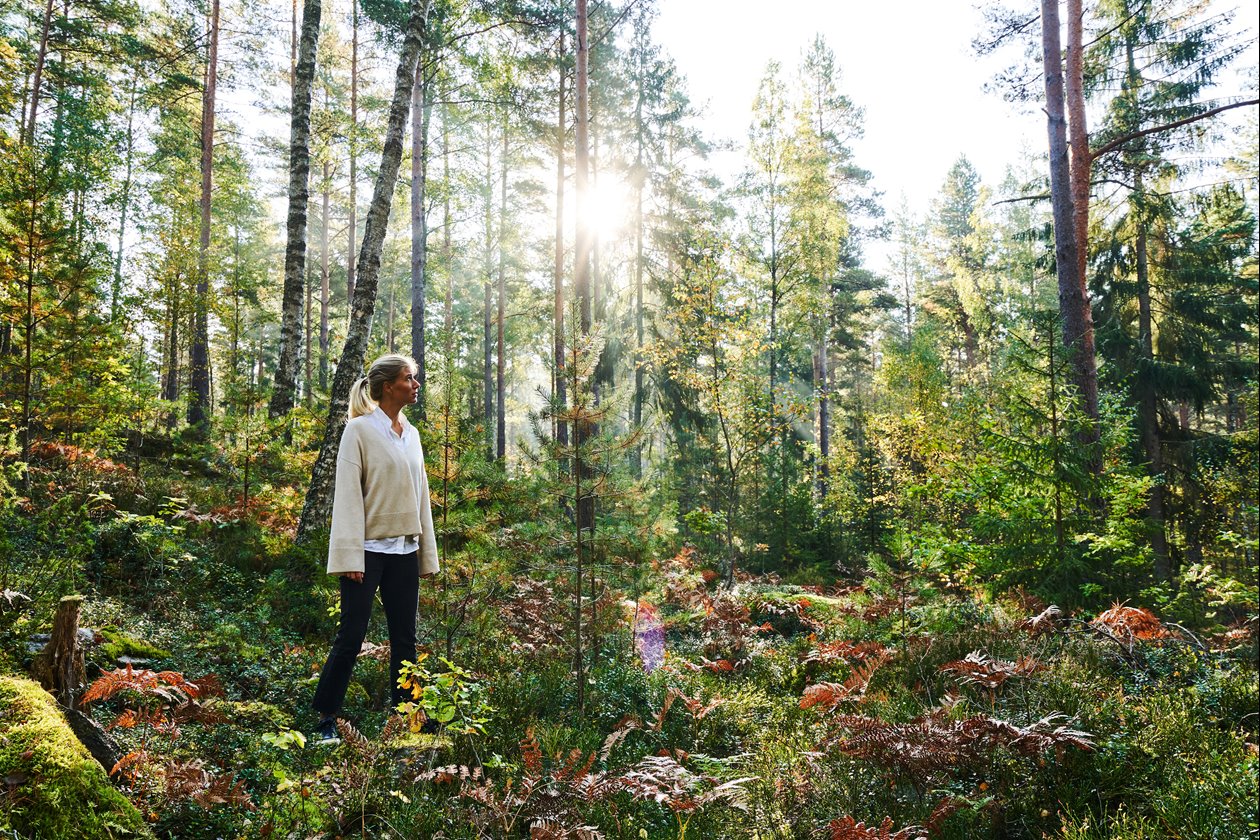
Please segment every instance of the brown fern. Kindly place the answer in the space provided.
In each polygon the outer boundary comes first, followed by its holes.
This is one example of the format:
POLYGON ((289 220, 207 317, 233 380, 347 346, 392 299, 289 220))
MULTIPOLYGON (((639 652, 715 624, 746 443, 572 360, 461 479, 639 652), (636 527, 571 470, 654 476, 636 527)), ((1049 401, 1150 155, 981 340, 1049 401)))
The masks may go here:
POLYGON ((1094 619, 1092 626, 1131 646, 1134 641, 1149 641, 1176 637, 1176 634, 1165 628, 1160 620, 1151 612, 1143 608, 1127 606, 1121 603, 1117 603, 1094 619))
POLYGON ((104 672, 83 695, 81 702, 85 704, 109 699, 120 693, 129 691, 142 696, 154 697, 171 704, 180 703, 200 696, 202 692, 198 685, 187 680, 179 672, 171 671, 156 672, 146 669, 135 669, 129 662, 124 669, 104 672))
POLYGON ((921 784, 934 776, 956 772, 958 768, 974 768, 988 762, 998 747, 1006 747, 1021 755, 1034 756, 1052 748, 1061 761, 1068 746, 1090 751, 1093 747, 1092 735, 1063 725, 1065 715, 1053 714, 1028 727, 1022 727, 989 716, 979 716, 958 720, 951 719, 947 710, 938 708, 907 723, 893 724, 862 715, 838 715, 830 722, 844 734, 824 740, 824 747, 834 746, 842 753, 864 760, 921 784))
POLYGON ((830 822, 827 827, 827 837, 831 840, 926 840, 927 836, 923 829, 916 826, 908 826, 894 832, 892 818, 885 817, 879 826, 869 826, 847 815, 830 822))
POLYGON ((829 712, 844 702, 861 701, 865 696, 874 672, 887 660, 887 653, 878 657, 869 659, 855 666, 852 675, 842 683, 822 682, 806 687, 799 704, 802 709, 817 706, 823 707, 829 712))
POLYGON ((1009 680, 1015 677, 1025 677, 1045 667, 1041 663, 1030 657, 1022 657, 1015 662, 992 658, 979 650, 970 652, 964 659, 948 663, 938 669, 943 673, 952 673, 964 684, 977 685, 994 694, 1009 680))
POLYGON ((1050 605, 1036 615, 1019 622, 1018 627, 1036 638, 1059 628, 1063 618, 1062 610, 1056 605, 1050 605))
POLYGON ((721 782, 710 776, 690 772, 671 756, 648 756, 621 775, 620 782, 634 798, 654 801, 665 806, 676 814, 693 813, 712 803, 723 801, 732 807, 743 809, 745 792, 743 786, 753 777, 747 777, 721 782))
POLYGON ((556 588, 543 582, 521 577, 514 582, 512 592, 499 606, 499 612, 505 626, 512 639, 511 645, 514 651, 531 653, 564 647, 567 643, 567 606, 556 598, 556 588))
POLYGON ((837 662, 859 663, 871 658, 886 658, 889 650, 879 642, 869 641, 856 643, 847 641, 822 642, 809 651, 801 660, 805 663, 815 663, 827 665, 837 662))

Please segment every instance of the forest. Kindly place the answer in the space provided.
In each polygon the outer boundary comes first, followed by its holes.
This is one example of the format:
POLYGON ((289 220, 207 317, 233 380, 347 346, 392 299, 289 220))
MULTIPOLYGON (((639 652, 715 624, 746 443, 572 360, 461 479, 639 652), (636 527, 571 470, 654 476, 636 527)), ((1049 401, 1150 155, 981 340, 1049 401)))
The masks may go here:
MULTIPOLYGON (((1017 0, 984 4, 966 54, 999 67, 983 94, 1039 119, 1038 141, 993 181, 969 148, 938 176, 925 211, 884 193, 862 152, 867 104, 849 82, 884 70, 854 65, 804 16, 794 51, 761 67, 739 138, 719 137, 658 30, 667 0, 0 0, 0 834, 20 840, 75 838, 827 838, 831 840, 1260 838, 1260 575, 1259 124, 1256 26, 1221 3, 1190 0, 1017 0), (313 698, 342 607, 328 561, 334 476, 353 383, 385 352, 413 357, 421 390, 404 414, 421 438, 440 569, 419 586, 417 655, 399 679, 410 700, 391 700, 390 629, 376 607, 330 742, 316 743, 313 698)), ((906 158, 934 138, 928 123, 919 136, 881 139, 906 158)))

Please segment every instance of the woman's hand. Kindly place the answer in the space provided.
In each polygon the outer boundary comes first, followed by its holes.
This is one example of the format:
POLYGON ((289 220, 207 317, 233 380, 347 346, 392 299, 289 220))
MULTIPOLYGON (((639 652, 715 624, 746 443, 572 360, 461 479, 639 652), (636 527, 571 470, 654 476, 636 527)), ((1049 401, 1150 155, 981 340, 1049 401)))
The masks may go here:
POLYGON ((338 576, 346 577, 351 581, 355 583, 362 583, 364 576, 364 572, 338 572, 338 576))

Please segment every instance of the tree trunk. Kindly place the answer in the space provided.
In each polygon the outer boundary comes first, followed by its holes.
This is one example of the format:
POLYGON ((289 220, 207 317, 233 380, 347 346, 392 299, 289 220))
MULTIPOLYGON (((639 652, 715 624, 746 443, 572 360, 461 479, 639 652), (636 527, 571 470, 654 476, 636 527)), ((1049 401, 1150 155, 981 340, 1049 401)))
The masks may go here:
POLYGON ((412 96, 411 227, 411 354, 418 364, 420 388, 417 409, 419 419, 424 422, 426 415, 426 376, 425 307, 427 287, 427 248, 428 226, 425 198, 428 160, 428 138, 430 106, 428 91, 429 80, 425 76, 424 62, 419 62, 417 66, 412 96))
POLYGON ((210 380, 208 324, 209 292, 209 260, 213 179, 213 165, 216 86, 217 82, 217 55, 219 28, 219 0, 212 0, 209 33, 207 68, 204 89, 201 134, 201 166, 200 231, 197 276, 194 298, 194 316, 190 354, 190 400, 187 419, 190 426, 203 430, 208 423, 210 408, 210 380))
MULTIPOLYGON (((634 274, 635 316, 634 396, 633 405, 633 433, 637 434, 642 427, 643 417, 645 374, 644 363, 645 330, 644 325, 644 222, 643 195, 646 182, 646 172, 643 160, 645 127, 642 118, 642 108, 644 96, 643 59, 641 54, 636 105, 635 219, 635 251, 634 274)), ((633 474, 636 478, 642 476, 643 466, 643 444, 636 442, 632 460, 633 474)))
MULTIPOLYGON (((563 29, 559 36, 557 60, 558 72, 556 152, 556 205, 554 271, 554 334, 553 338, 554 376, 553 400, 562 412, 567 402, 565 374, 565 300, 564 289, 565 249, 564 226, 565 158, 565 139, 567 130, 565 88, 566 73, 565 62, 564 35, 563 29)), ((566 421, 558 418, 555 422, 554 436, 556 442, 562 449, 568 445, 568 429, 566 421)))
MULTIPOLYGON (((23 463, 30 463, 32 428, 33 377, 34 371, 33 356, 36 322, 34 293, 38 268, 36 260, 37 238, 38 191, 32 183, 30 215, 26 238, 25 307, 23 314, 23 380, 22 403, 22 445, 21 456, 23 463)), ((22 491, 29 493, 30 484, 29 469, 23 472, 22 491)))
POLYGON ((33 145, 38 112, 43 69, 46 60, 52 13, 54 0, 48 0, 46 5, 40 40, 31 85, 29 117, 24 127, 23 135, 26 145, 33 145))
POLYGON ((416 63, 420 55, 430 0, 411 0, 409 21, 396 75, 394 92, 391 100, 384 145, 372 200, 368 211, 359 262, 360 267, 346 340, 335 372, 322 445, 312 470, 311 480, 298 526, 298 540, 303 541, 317 530, 326 527, 331 509, 335 464, 342 430, 346 421, 350 387, 362 373, 376 297, 383 243, 402 157, 404 138, 416 63))
POLYGON ((395 321, 395 296, 396 290, 394 282, 390 282, 387 308, 386 315, 386 348, 389 353, 396 353, 395 321))
POLYGON ((358 119, 358 0, 351 0, 352 12, 352 42, 350 74, 350 110, 351 120, 348 139, 349 177, 349 204, 347 266, 347 293, 346 297, 348 310, 354 297, 357 224, 357 173, 358 119))
POLYGON ((825 499, 829 489, 829 446, 831 430, 831 412, 829 394, 829 365, 827 336, 829 331, 825 324, 815 349, 815 372, 818 403, 818 436, 819 460, 816 480, 819 499, 825 499))
POLYGON ((164 401, 174 402, 179 396, 178 380, 178 335, 179 313, 178 299, 180 278, 177 276, 170 279, 167 290, 166 331, 163 344, 164 359, 161 396, 164 401))
POLYGON ((506 359, 505 346, 506 290, 506 239, 505 235, 507 215, 507 184, 509 141, 509 128, 506 107, 503 112, 502 141, 500 168, 500 194, 497 281, 496 354, 496 459, 501 462, 505 461, 506 443, 505 372, 506 359))
POLYGON ((136 107, 138 81, 133 78, 129 96, 128 113, 124 157, 125 173, 122 188, 119 212, 119 222, 118 245, 115 257, 113 284, 111 288, 110 305, 110 322, 115 325, 119 318, 122 293, 122 267, 125 244, 126 225, 130 202, 134 159, 134 119, 136 107))
MULTIPOLYGON (((1067 344, 1074 349, 1073 364, 1075 384, 1081 396, 1086 423, 1079 438, 1087 453, 1086 463, 1094 475, 1102 473, 1102 454, 1098 449, 1100 423, 1096 355, 1091 303, 1087 286, 1088 222, 1092 157, 1089 149, 1084 96, 1083 43, 1083 17, 1082 0, 1067 0, 1068 18, 1067 24, 1068 44, 1066 55, 1066 99, 1070 152, 1070 186, 1072 193, 1072 229, 1075 242, 1075 262, 1073 273, 1077 289, 1072 302, 1079 310, 1072 319, 1073 333, 1067 344)), ((1064 318, 1065 337, 1069 321, 1064 318)))
POLYGON ((443 198, 443 265, 446 276, 443 317, 443 328, 447 335, 448 353, 452 350, 453 334, 453 296, 454 274, 452 242, 451 194, 449 125, 450 121, 450 106, 444 100, 442 114, 443 198))
POLYGON ((304 292, 305 298, 303 313, 304 332, 301 347, 301 366, 303 370, 303 376, 300 390, 305 403, 308 408, 312 405, 312 387, 313 381, 312 354, 314 329, 313 320, 313 292, 315 283, 313 267, 308 267, 308 274, 304 292))
POLYGON ((1093 342, 1092 319, 1082 271, 1081 241, 1077 237, 1078 218, 1075 197, 1073 163, 1069 160, 1068 129, 1065 114, 1064 76, 1060 42, 1059 0, 1042 0, 1042 40, 1053 222, 1055 241, 1055 259, 1063 337, 1072 361, 1073 383, 1080 394, 1088 422, 1081 440, 1093 454, 1089 457, 1090 467, 1101 468, 1094 444, 1097 440, 1097 381, 1093 342))
POLYGON ((494 274, 493 253, 494 236, 493 221, 493 139, 492 124, 488 116, 485 125, 485 160, 484 181, 482 185, 484 216, 483 269, 483 361, 482 374, 483 394, 482 415, 487 461, 494 460, 496 452, 495 429, 493 361, 493 279, 494 274))
POLYGON ((269 406, 269 416, 273 419, 287 414, 294 407, 302 326, 301 316, 305 263, 309 191, 311 102, 321 11, 321 0, 303 0, 303 16, 296 68, 292 90, 289 172, 289 200, 282 300, 280 349, 275 377, 275 386, 269 406))
POLYGON ((323 163, 322 184, 321 243, 321 275, 320 298, 318 382, 321 391, 326 391, 328 384, 329 360, 329 328, 330 282, 329 223, 330 218, 331 164, 326 159, 323 163))
POLYGON ((50 642, 39 655, 35 665, 35 673, 41 684, 56 697, 60 704, 72 709, 77 707, 77 695, 85 680, 85 670, 84 651, 78 641, 78 630, 80 609, 84 599, 80 594, 61 598, 54 619, 50 642))
POLYGON ((1140 214, 1137 220, 1136 261, 1137 287, 1139 310, 1139 342, 1142 361, 1138 379, 1139 403, 1139 418, 1143 446, 1147 457, 1150 475, 1155 479, 1148 496, 1148 509, 1151 543, 1156 578, 1161 581, 1171 581, 1171 569, 1165 527, 1164 494, 1164 466, 1159 427, 1158 406, 1155 382, 1155 362, 1153 348, 1153 325, 1149 276, 1148 238, 1143 197, 1142 173, 1138 170, 1135 174, 1134 212, 1140 214))
MULTIPOLYGON (((581 336, 588 336, 592 327, 591 260, 592 229, 587 217, 589 205, 588 187, 589 165, 589 123, 588 106, 589 48, 587 28, 587 0, 576 0, 575 137, 575 227, 574 292, 578 302, 581 336)), ((575 621, 575 664, 579 716, 583 715, 586 683, 581 618, 583 556, 581 534, 594 528, 594 499, 589 489, 577 495, 577 551, 575 621)), ((597 432, 587 418, 575 421, 575 475, 579 486, 592 484, 593 472, 587 463, 584 446, 597 432)), ((574 404, 582 402, 575 393, 574 404)))

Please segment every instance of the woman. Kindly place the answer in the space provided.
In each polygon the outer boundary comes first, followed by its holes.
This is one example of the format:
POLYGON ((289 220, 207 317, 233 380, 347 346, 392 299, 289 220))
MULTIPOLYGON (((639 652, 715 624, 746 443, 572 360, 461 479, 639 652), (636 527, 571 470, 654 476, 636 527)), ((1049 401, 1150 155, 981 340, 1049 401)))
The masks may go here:
POLYGON ((419 579, 437 573, 438 560, 424 459, 418 432, 403 416, 402 408, 415 403, 419 393, 416 363, 409 357, 392 354, 379 357, 351 389, 348 421, 342 434, 337 464, 327 571, 340 577, 340 626, 319 680, 313 704, 321 716, 316 735, 318 744, 338 741, 335 724, 367 629, 373 600, 379 590, 388 625, 391 659, 390 668, 393 704, 401 702, 409 695, 396 685, 402 662, 416 659, 416 619, 419 579))

